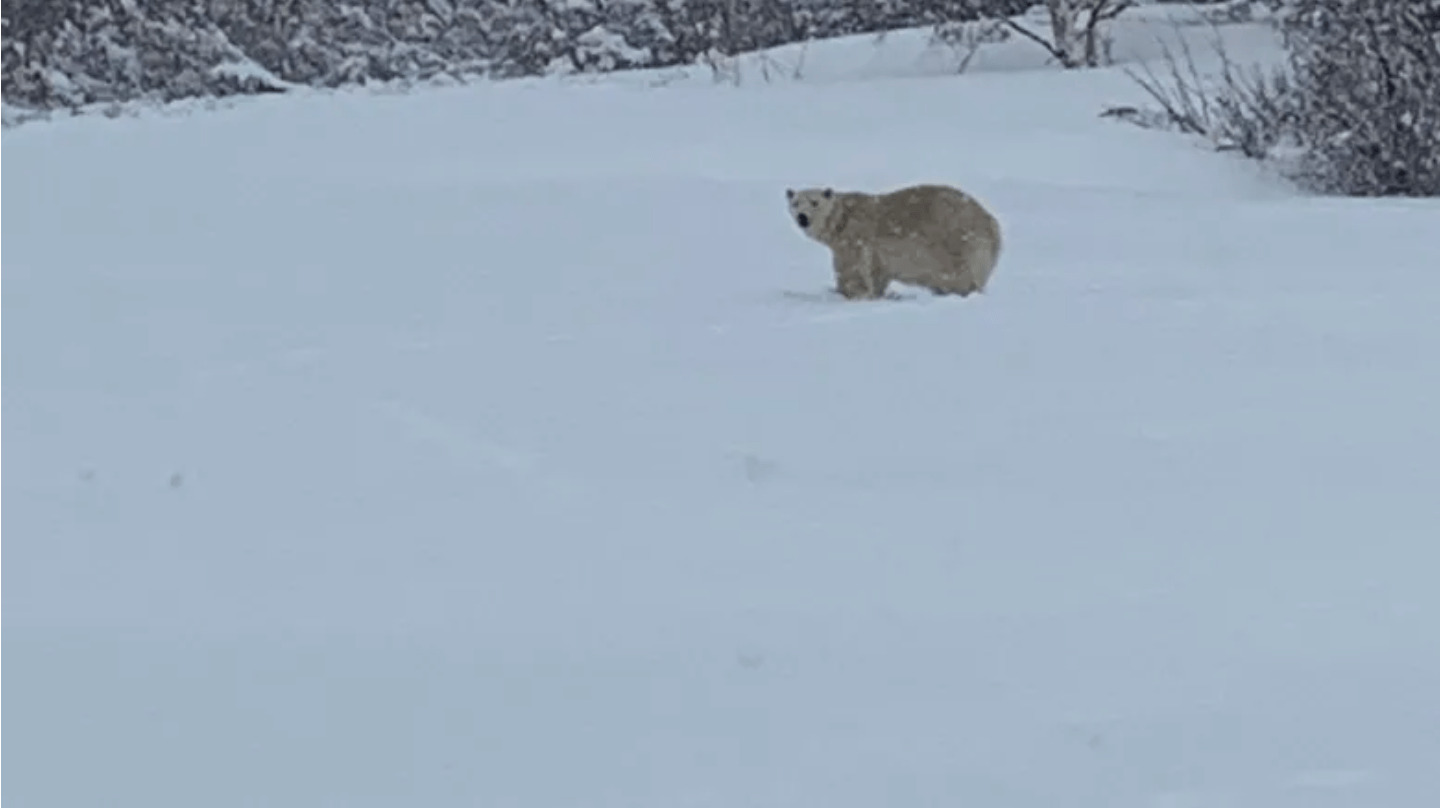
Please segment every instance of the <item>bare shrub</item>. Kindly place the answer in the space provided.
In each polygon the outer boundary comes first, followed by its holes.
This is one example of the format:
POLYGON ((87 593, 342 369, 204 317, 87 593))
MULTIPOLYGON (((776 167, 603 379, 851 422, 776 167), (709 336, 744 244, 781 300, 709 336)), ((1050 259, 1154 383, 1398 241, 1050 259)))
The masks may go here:
POLYGON ((1161 43, 1165 75, 1159 77, 1147 63, 1137 69, 1126 68, 1126 73, 1141 86, 1159 106, 1169 124, 1183 132, 1207 137, 1221 150, 1238 150, 1247 157, 1262 159, 1271 156, 1274 148, 1295 137, 1296 114, 1291 100, 1293 93, 1288 75, 1283 69, 1265 70, 1257 66, 1243 67, 1232 59, 1218 36, 1212 42, 1221 64, 1218 81, 1207 81, 1197 66, 1192 49, 1182 35, 1178 54, 1166 43, 1161 43))
POLYGON ((961 73, 965 72, 982 46, 1001 43, 1010 39, 1012 35, 1010 28, 1004 20, 979 20, 975 21, 951 22, 937 24, 932 30, 930 42, 950 48, 958 57, 956 72, 961 73))
POLYGON ((1305 187, 1321 193, 1366 196, 1440 196, 1440 0, 1271 0, 1286 50, 1286 66, 1271 70, 1239 66, 1224 50, 1217 35, 1215 46, 1222 66, 1215 81, 1202 76, 1182 36, 1179 56, 1167 47, 1164 52, 1165 75, 1157 76, 1148 66, 1130 74, 1158 105, 1171 125, 1257 159, 1286 156, 1285 171, 1305 187))
POLYGON ((1045 0, 1051 30, 1049 39, 1020 22, 1007 18, 1004 23, 1018 34, 1041 46, 1065 68, 1096 67, 1110 61, 1110 40, 1107 33, 1107 24, 1135 4, 1134 0, 1045 0))

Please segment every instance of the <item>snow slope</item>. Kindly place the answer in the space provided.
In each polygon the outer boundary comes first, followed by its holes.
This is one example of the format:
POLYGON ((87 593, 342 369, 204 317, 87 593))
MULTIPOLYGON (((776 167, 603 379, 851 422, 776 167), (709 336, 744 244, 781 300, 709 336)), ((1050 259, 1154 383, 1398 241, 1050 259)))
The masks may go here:
POLYGON ((1035 71, 952 77, 656 88, 528 82, 379 97, 356 94, 258 99, 194 117, 82 118, 8 129, 4 275, 4 647, 11 693, 8 796, 16 806, 890 806, 1403 807, 1440 805, 1440 542, 1440 283, 1435 203, 1299 199, 1253 169, 1181 138, 1098 119, 1103 105, 1144 100, 1120 71, 1035 71), (783 188, 814 183, 878 189, 920 180, 958 182, 990 204, 1007 227, 1008 249, 985 297, 846 304, 796 299, 829 285, 828 257, 787 221, 783 188))

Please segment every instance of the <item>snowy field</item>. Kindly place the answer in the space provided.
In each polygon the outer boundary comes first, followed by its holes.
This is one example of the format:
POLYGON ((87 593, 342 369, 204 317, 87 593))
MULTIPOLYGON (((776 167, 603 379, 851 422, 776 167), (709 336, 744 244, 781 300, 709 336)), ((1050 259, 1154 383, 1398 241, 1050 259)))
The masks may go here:
POLYGON ((1182 138, 1096 117, 1106 105, 1145 101, 1120 70, 855 71, 878 50, 862 39, 809 49, 832 80, 525 82, 380 96, 355 92, 247 100, 214 112, 38 122, 5 131, 4 298, 4 655, 10 661, 9 798, 17 806, 489 806, 493 808, 919 808, 1427 808, 1440 804, 1440 210, 1434 202, 1302 199, 1249 164, 1182 138), (1007 248, 987 295, 860 303, 800 299, 831 284, 828 257, 786 218, 787 185, 882 190, 917 181, 955 182, 987 202, 1006 226, 1007 248))

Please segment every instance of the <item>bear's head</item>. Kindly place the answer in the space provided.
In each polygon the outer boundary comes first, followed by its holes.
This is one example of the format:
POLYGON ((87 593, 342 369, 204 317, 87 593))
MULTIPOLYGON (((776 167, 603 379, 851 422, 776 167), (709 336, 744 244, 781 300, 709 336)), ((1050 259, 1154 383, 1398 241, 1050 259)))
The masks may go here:
POLYGON ((787 189, 786 193, 792 218, 800 228, 813 238, 819 240, 826 232, 826 226, 835 208, 836 196, 832 188, 810 188, 808 189, 787 189))

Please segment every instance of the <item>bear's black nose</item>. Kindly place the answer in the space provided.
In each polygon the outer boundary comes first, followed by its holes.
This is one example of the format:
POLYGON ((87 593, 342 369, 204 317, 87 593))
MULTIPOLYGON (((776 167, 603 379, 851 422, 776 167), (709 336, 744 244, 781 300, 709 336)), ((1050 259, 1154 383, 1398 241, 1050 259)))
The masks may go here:
POLYGON ((808 228, 810 221, 808 215, 804 213, 797 214, 796 220, 799 226, 803 228, 808 228))

